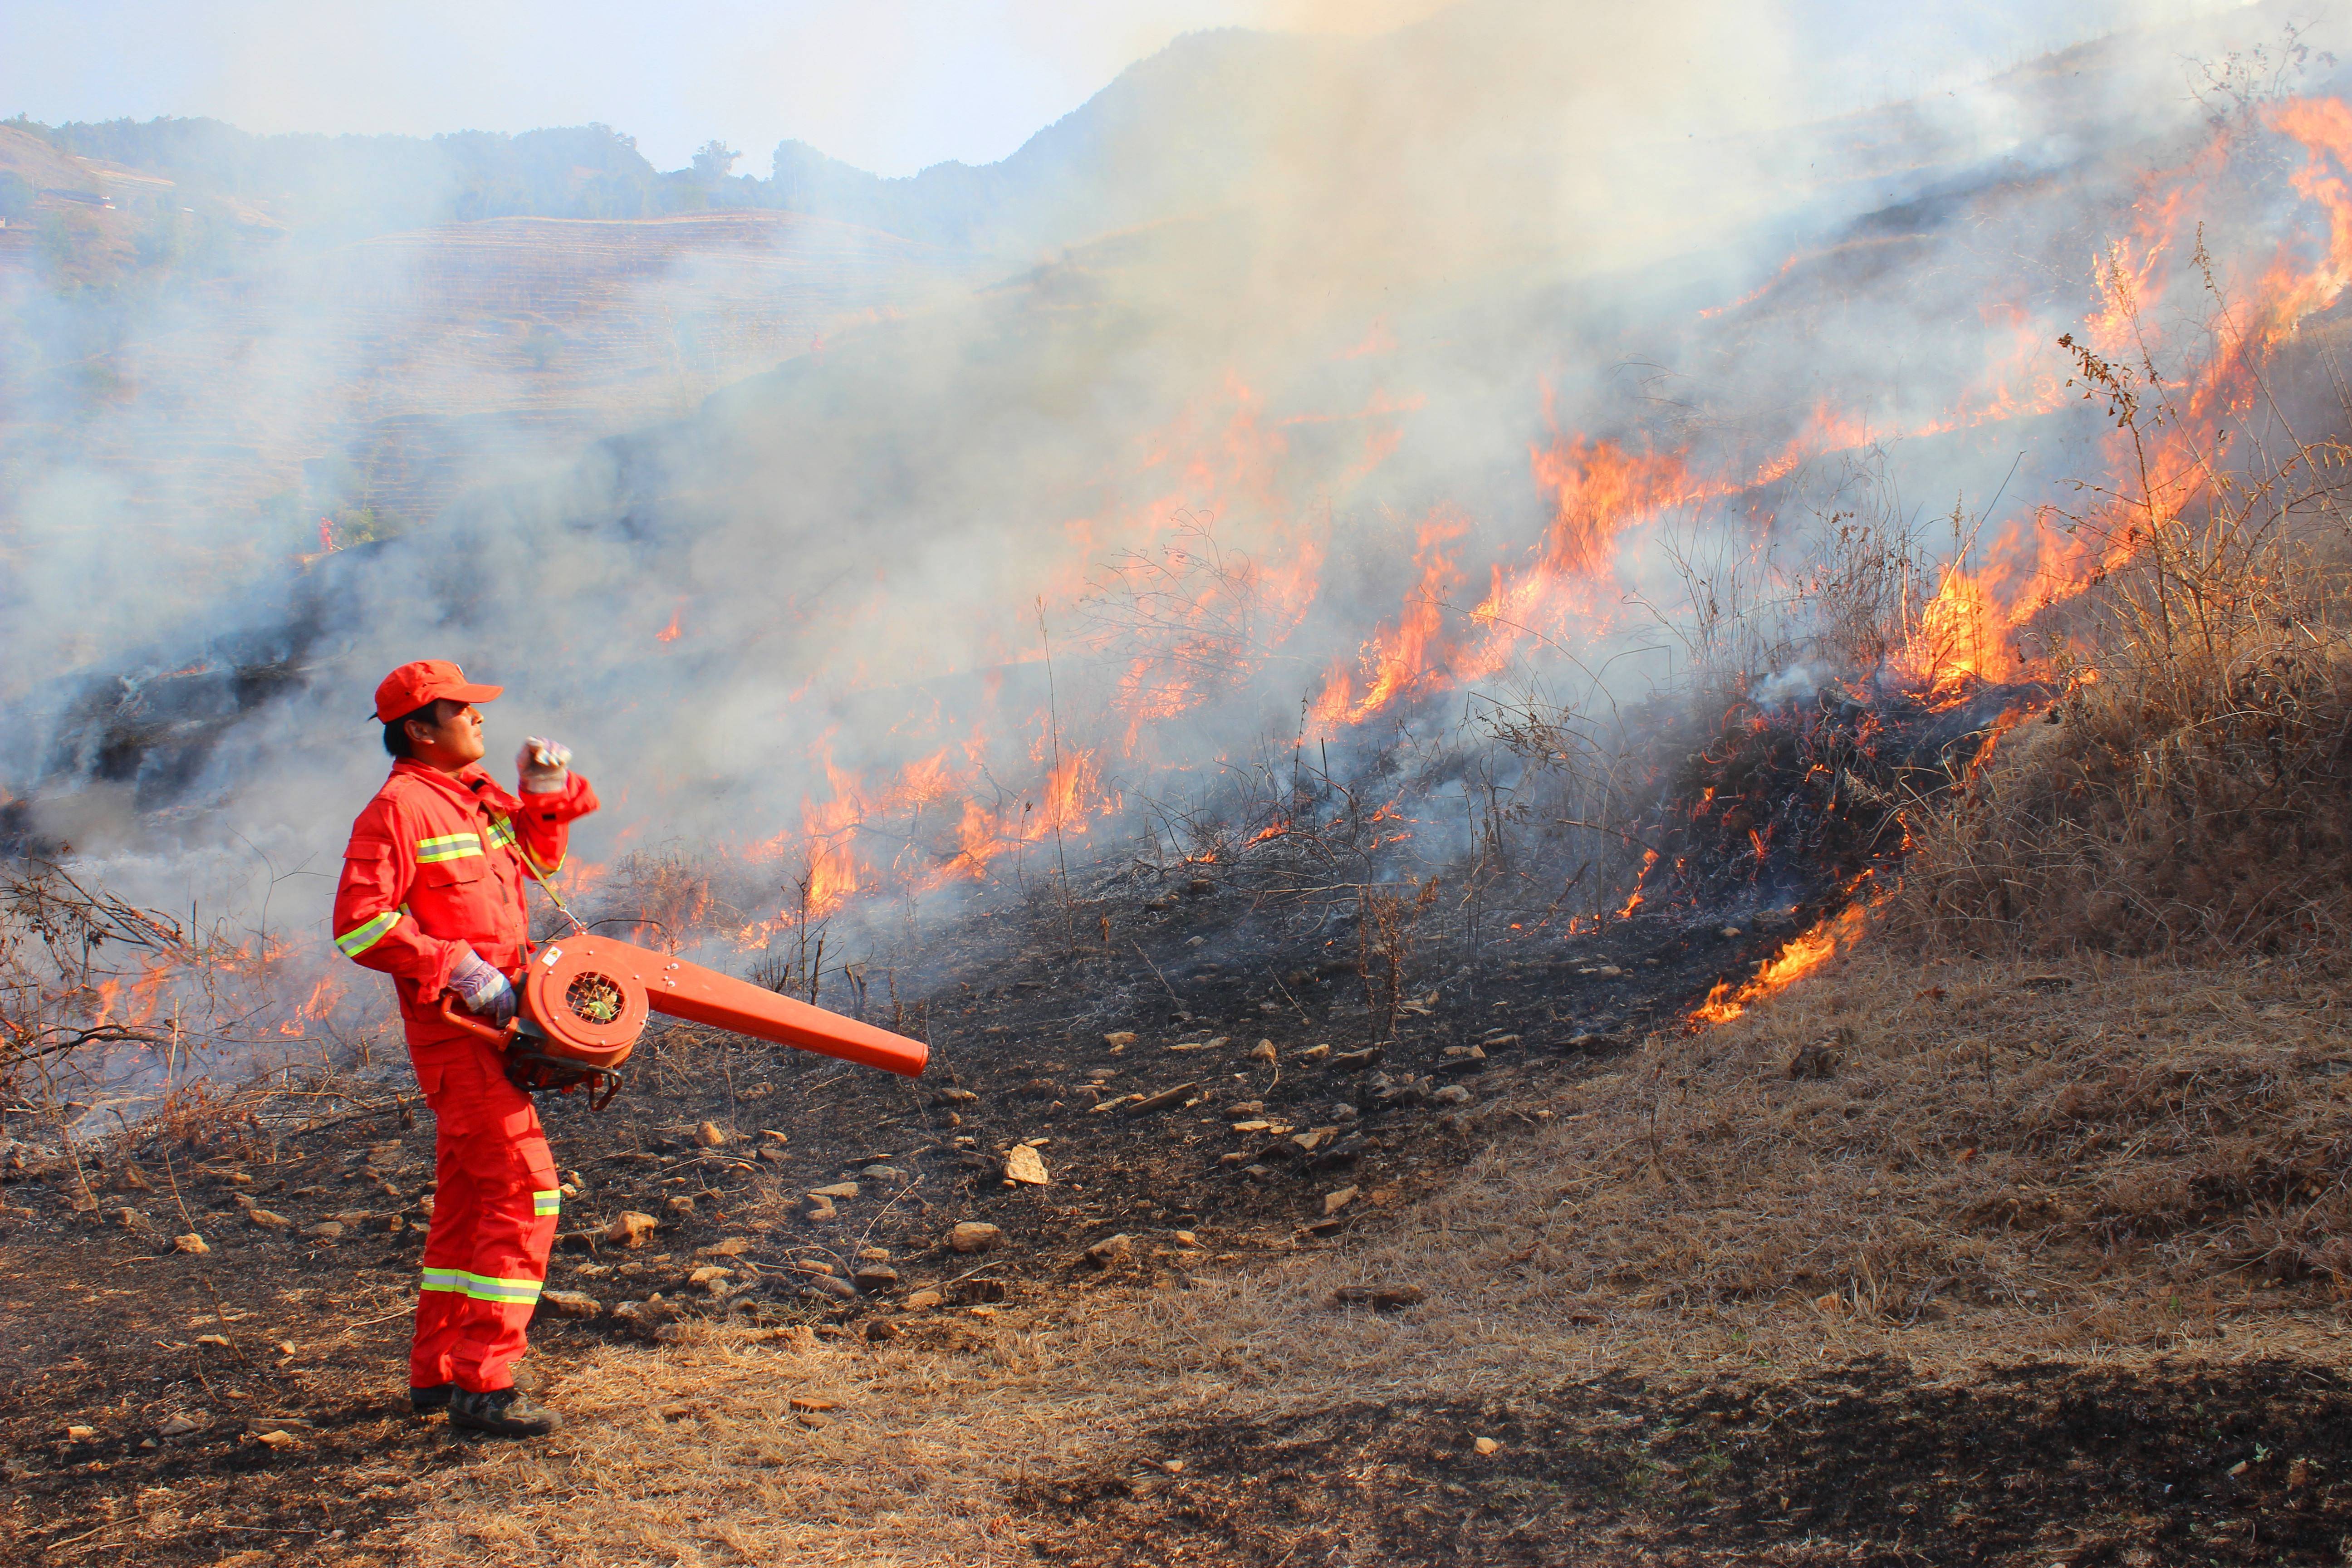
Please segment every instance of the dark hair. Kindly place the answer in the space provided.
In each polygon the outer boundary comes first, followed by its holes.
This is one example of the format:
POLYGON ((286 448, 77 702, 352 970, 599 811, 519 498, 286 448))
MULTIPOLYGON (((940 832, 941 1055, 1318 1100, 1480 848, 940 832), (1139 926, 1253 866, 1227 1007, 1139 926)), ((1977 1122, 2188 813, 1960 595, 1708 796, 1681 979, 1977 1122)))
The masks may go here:
POLYGON ((412 745, 404 726, 412 721, 437 729, 448 720, 448 710, 460 706, 448 700, 436 700, 384 724, 383 742, 386 752, 397 761, 413 758, 412 745))

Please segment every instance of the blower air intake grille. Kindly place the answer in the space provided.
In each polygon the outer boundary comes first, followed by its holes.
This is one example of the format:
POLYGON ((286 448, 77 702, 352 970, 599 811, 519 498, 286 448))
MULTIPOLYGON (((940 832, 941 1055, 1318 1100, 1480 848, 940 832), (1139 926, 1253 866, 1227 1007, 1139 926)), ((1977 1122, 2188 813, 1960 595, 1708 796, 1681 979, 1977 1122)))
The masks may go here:
POLYGON ((573 978, 565 991, 565 1003, 575 1016, 597 1024, 608 1024, 619 1016, 626 1005, 626 996, 617 982, 605 975, 593 972, 584 972, 573 978))

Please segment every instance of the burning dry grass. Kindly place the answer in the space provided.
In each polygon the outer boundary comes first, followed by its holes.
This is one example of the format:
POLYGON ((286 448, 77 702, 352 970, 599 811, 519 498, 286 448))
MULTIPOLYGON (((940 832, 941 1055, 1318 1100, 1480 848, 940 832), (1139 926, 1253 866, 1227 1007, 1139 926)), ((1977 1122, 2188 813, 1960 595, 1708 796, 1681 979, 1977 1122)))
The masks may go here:
MULTIPOLYGON (((2352 931, 2352 540, 2344 511, 2347 449, 2340 441, 2295 439, 2284 421, 2246 411, 2278 406, 2260 375, 2212 422, 2155 370, 2111 363, 2066 339, 2087 394, 2104 397, 2117 426, 2111 481, 2085 485, 2094 504, 2068 519, 2087 573, 2082 595, 2048 607, 2024 636, 2054 651, 2046 674, 2065 695, 2032 727, 2006 737, 1956 795, 1912 824, 1917 857, 1887 915, 1916 936, 1977 952, 2100 950, 2121 953, 2341 947, 2352 931)), ((2330 427, 2352 425, 2352 406, 2338 406, 2330 427)), ((2219 349, 2205 376, 2236 363, 2219 349)))
POLYGON ((1901 893, 1885 910, 1892 925, 1921 939, 1979 952, 2060 952, 2081 946, 2125 953, 2341 945, 2352 932, 2352 644, 2339 629, 2292 616, 2163 658, 2116 658, 2043 717, 2007 735, 1950 809, 1926 816, 1914 829, 1917 853, 1901 893))
POLYGON ((1499 1397, 1607 1374, 1780 1378, 1875 1354, 1948 1375, 2038 1352, 2104 1362, 2332 1353, 2350 1287, 2352 1058, 2332 972, 2283 963, 2231 971, 2166 969, 2094 956, 2055 973, 1977 964, 1930 967, 1864 948, 1718 1030, 1658 1037, 1546 1102, 1487 1094, 1479 1137, 1462 1173, 1368 1244, 1289 1254, 1180 1289, 1098 1290, 1074 1278, 981 1317, 937 1316, 883 1347, 715 1328, 675 1347, 606 1347, 554 1389, 575 1428, 545 1452, 504 1452, 457 1480, 419 1535, 419 1561, 668 1562, 995 1563, 1025 1558, 1014 1497, 1043 1478, 1142 1472, 1156 1432, 1172 1423, 1259 1420, 1372 1399, 1499 1397), (1418 1284, 1427 1299, 1402 1314, 1332 1307, 1336 1289, 1369 1281, 1418 1284), (838 1402, 821 1428, 801 1425, 793 1397, 838 1402))

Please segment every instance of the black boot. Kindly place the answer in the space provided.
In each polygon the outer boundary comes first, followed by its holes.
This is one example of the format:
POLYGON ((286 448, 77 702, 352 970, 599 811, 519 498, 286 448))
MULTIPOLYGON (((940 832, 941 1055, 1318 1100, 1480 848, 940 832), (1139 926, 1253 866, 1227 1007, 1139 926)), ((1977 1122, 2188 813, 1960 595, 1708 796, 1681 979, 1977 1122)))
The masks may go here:
POLYGON ((480 1393, 455 1389, 447 1409, 451 1426, 504 1436, 539 1436, 558 1430, 562 1423, 556 1413, 530 1400, 519 1389, 511 1387, 480 1393))
POLYGON ((448 1408, 456 1389, 454 1383, 444 1383, 436 1385, 410 1387, 410 1397, 412 1415, 424 1415, 448 1408))

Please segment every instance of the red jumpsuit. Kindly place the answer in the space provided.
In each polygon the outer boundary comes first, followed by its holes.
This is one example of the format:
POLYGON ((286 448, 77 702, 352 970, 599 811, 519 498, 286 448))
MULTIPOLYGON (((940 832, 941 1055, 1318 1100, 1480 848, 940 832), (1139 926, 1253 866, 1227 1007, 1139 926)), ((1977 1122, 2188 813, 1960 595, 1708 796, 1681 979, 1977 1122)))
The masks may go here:
POLYGON ((448 1383, 477 1393, 509 1386, 541 1289, 556 1225, 561 1185, 531 1099, 508 1080, 498 1051, 440 1018, 439 1003, 452 968, 467 946, 512 979, 520 973, 529 948, 522 858, 551 876, 565 857, 569 822, 597 809, 594 792, 574 773, 561 792, 517 797, 499 788, 478 764, 454 775, 404 759, 354 823, 334 904, 335 944, 357 963, 392 975, 419 1087, 436 1119, 437 1187, 425 1255, 409 1378, 415 1388, 448 1383))

